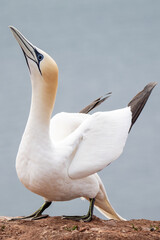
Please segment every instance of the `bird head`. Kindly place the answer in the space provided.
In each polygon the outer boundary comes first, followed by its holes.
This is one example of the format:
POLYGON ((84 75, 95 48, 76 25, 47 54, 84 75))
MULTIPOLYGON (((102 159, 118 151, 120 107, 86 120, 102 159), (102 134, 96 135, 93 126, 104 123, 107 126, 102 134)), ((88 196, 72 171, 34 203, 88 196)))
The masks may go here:
POLYGON ((31 80, 32 84, 33 93, 38 99, 42 99, 43 102, 46 102, 46 105, 50 106, 50 108, 52 108, 54 103, 58 84, 58 68, 56 62, 46 53, 32 44, 14 27, 10 25, 10 28, 13 34, 20 46, 24 54, 30 73, 31 80))
POLYGON ((56 62, 46 53, 40 49, 36 47, 27 40, 15 27, 11 26, 10 27, 10 28, 13 34, 20 46, 23 52, 32 78, 37 79, 42 79, 45 83, 50 85, 50 86, 55 84, 55 81, 57 84, 58 78, 58 68, 56 62))

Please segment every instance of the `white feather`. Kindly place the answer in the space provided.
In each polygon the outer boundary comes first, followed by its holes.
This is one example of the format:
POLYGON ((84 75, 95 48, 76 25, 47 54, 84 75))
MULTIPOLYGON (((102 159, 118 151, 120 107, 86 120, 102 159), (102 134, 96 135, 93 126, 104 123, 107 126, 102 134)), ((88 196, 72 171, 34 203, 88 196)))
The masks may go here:
POLYGON ((70 160, 69 158, 70 165, 68 169, 68 173, 70 178, 76 179, 83 178, 99 171, 104 168, 110 163, 119 157, 123 150, 128 134, 129 129, 131 124, 131 112, 129 107, 123 109, 107 112, 99 112, 92 115, 91 116, 83 114, 71 114, 64 113, 60 115, 55 117, 52 121, 52 126, 51 130, 54 130, 54 142, 60 132, 60 138, 65 146, 70 144, 74 145, 76 138, 81 137, 81 138, 77 147, 77 143, 73 148, 73 151, 70 155, 74 154, 70 160))
POLYGON ((50 126, 50 133, 52 140, 57 141, 63 140, 65 138, 70 135, 73 131, 79 127, 82 122, 88 118, 89 118, 89 114, 77 113, 70 113, 62 112, 57 114, 51 119, 50 126))
POLYGON ((37 61, 38 59, 34 48, 15 28, 11 27, 15 37, 21 46, 25 54, 30 71, 30 75, 32 84, 32 100, 30 112, 26 127, 21 142, 17 156, 16 163, 16 168, 19 179, 29 190, 41 196, 48 201, 64 201, 76 198, 83 197, 87 199, 91 198, 95 198, 95 204, 105 216, 115 219, 123 220, 114 210, 110 204, 103 185, 100 179, 96 173, 120 156, 123 150, 128 134, 129 129, 131 125, 131 112, 130 107, 110 112, 100 112, 92 115, 76 113, 78 114, 62 113, 57 115, 50 121, 51 114, 54 106, 58 82, 58 68, 55 62, 48 54, 37 48, 38 53, 44 56, 39 66, 37 61))
POLYGON ((131 112, 129 107, 126 108, 109 112, 101 112, 93 114, 92 117, 87 120, 86 123, 84 122, 85 131, 83 135, 83 139, 80 144, 72 161, 69 167, 68 172, 69 176, 75 179, 82 178, 97 172, 103 169, 109 164, 120 156, 123 150, 128 134, 129 129, 131 124, 131 112))

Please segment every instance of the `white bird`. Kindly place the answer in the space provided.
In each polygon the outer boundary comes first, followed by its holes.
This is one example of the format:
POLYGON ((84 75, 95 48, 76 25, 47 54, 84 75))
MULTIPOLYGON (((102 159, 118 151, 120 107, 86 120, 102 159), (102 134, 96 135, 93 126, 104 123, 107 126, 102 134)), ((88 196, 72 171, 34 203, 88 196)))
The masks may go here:
POLYGON ((83 197, 90 201, 90 206, 87 215, 83 216, 64 216, 65 218, 70 219, 87 221, 91 221, 93 213, 94 203, 100 212, 110 219, 125 220, 118 215, 112 207, 107 197, 105 189, 101 180, 97 173, 120 156, 122 152, 127 139, 128 133, 142 110, 150 94, 156 83, 150 83, 138 94, 134 97, 127 107, 113 111, 103 112, 97 112, 91 115, 86 114, 96 106, 105 100, 109 95, 98 99, 89 105, 79 113, 60 113, 51 118, 52 113, 55 101, 58 83, 58 67, 54 60, 46 53, 33 45, 14 27, 10 27, 13 34, 22 49, 29 69, 32 86, 32 98, 30 111, 28 120, 19 148, 16 160, 16 169, 19 180, 23 183, 26 188, 44 198, 45 202, 36 212, 29 216, 22 218, 38 219, 49 216, 41 213, 50 205, 52 201, 66 201, 77 198, 83 197))

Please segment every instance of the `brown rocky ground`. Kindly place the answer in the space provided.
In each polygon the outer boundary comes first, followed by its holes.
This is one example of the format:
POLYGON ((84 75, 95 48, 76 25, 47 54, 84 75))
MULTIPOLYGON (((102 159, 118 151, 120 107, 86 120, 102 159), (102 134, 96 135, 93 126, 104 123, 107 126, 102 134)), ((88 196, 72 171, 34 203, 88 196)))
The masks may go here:
POLYGON ((61 217, 50 217, 46 219, 42 219, 34 221, 27 220, 9 221, 7 217, 0 217, 0 240, 6 239, 11 240, 15 239, 18 240, 37 240, 41 239, 46 240, 54 239, 59 240, 68 240, 73 239, 78 240, 88 240, 93 239, 100 240, 107 239, 111 240, 126 239, 131 239, 138 240, 136 239, 146 240, 150 240, 154 239, 156 240, 160 240, 160 221, 153 221, 141 219, 142 220, 132 220, 124 222, 122 221, 108 220, 102 220, 96 217, 94 217, 92 222, 88 223, 81 222, 77 222, 69 220, 61 219, 61 217))

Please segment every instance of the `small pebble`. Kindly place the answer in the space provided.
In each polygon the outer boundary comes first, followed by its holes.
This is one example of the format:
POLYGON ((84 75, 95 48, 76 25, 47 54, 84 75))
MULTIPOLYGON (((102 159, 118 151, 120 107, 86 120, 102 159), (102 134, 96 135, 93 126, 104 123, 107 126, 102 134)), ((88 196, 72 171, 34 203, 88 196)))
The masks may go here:
POLYGON ((149 230, 151 231, 155 231, 156 229, 157 228, 153 227, 149 230))
POLYGON ((142 227, 140 228, 144 231, 150 231, 150 228, 146 227, 142 227))
POLYGON ((99 228, 92 228, 89 230, 93 231, 97 231, 95 232, 99 231, 99 228))

